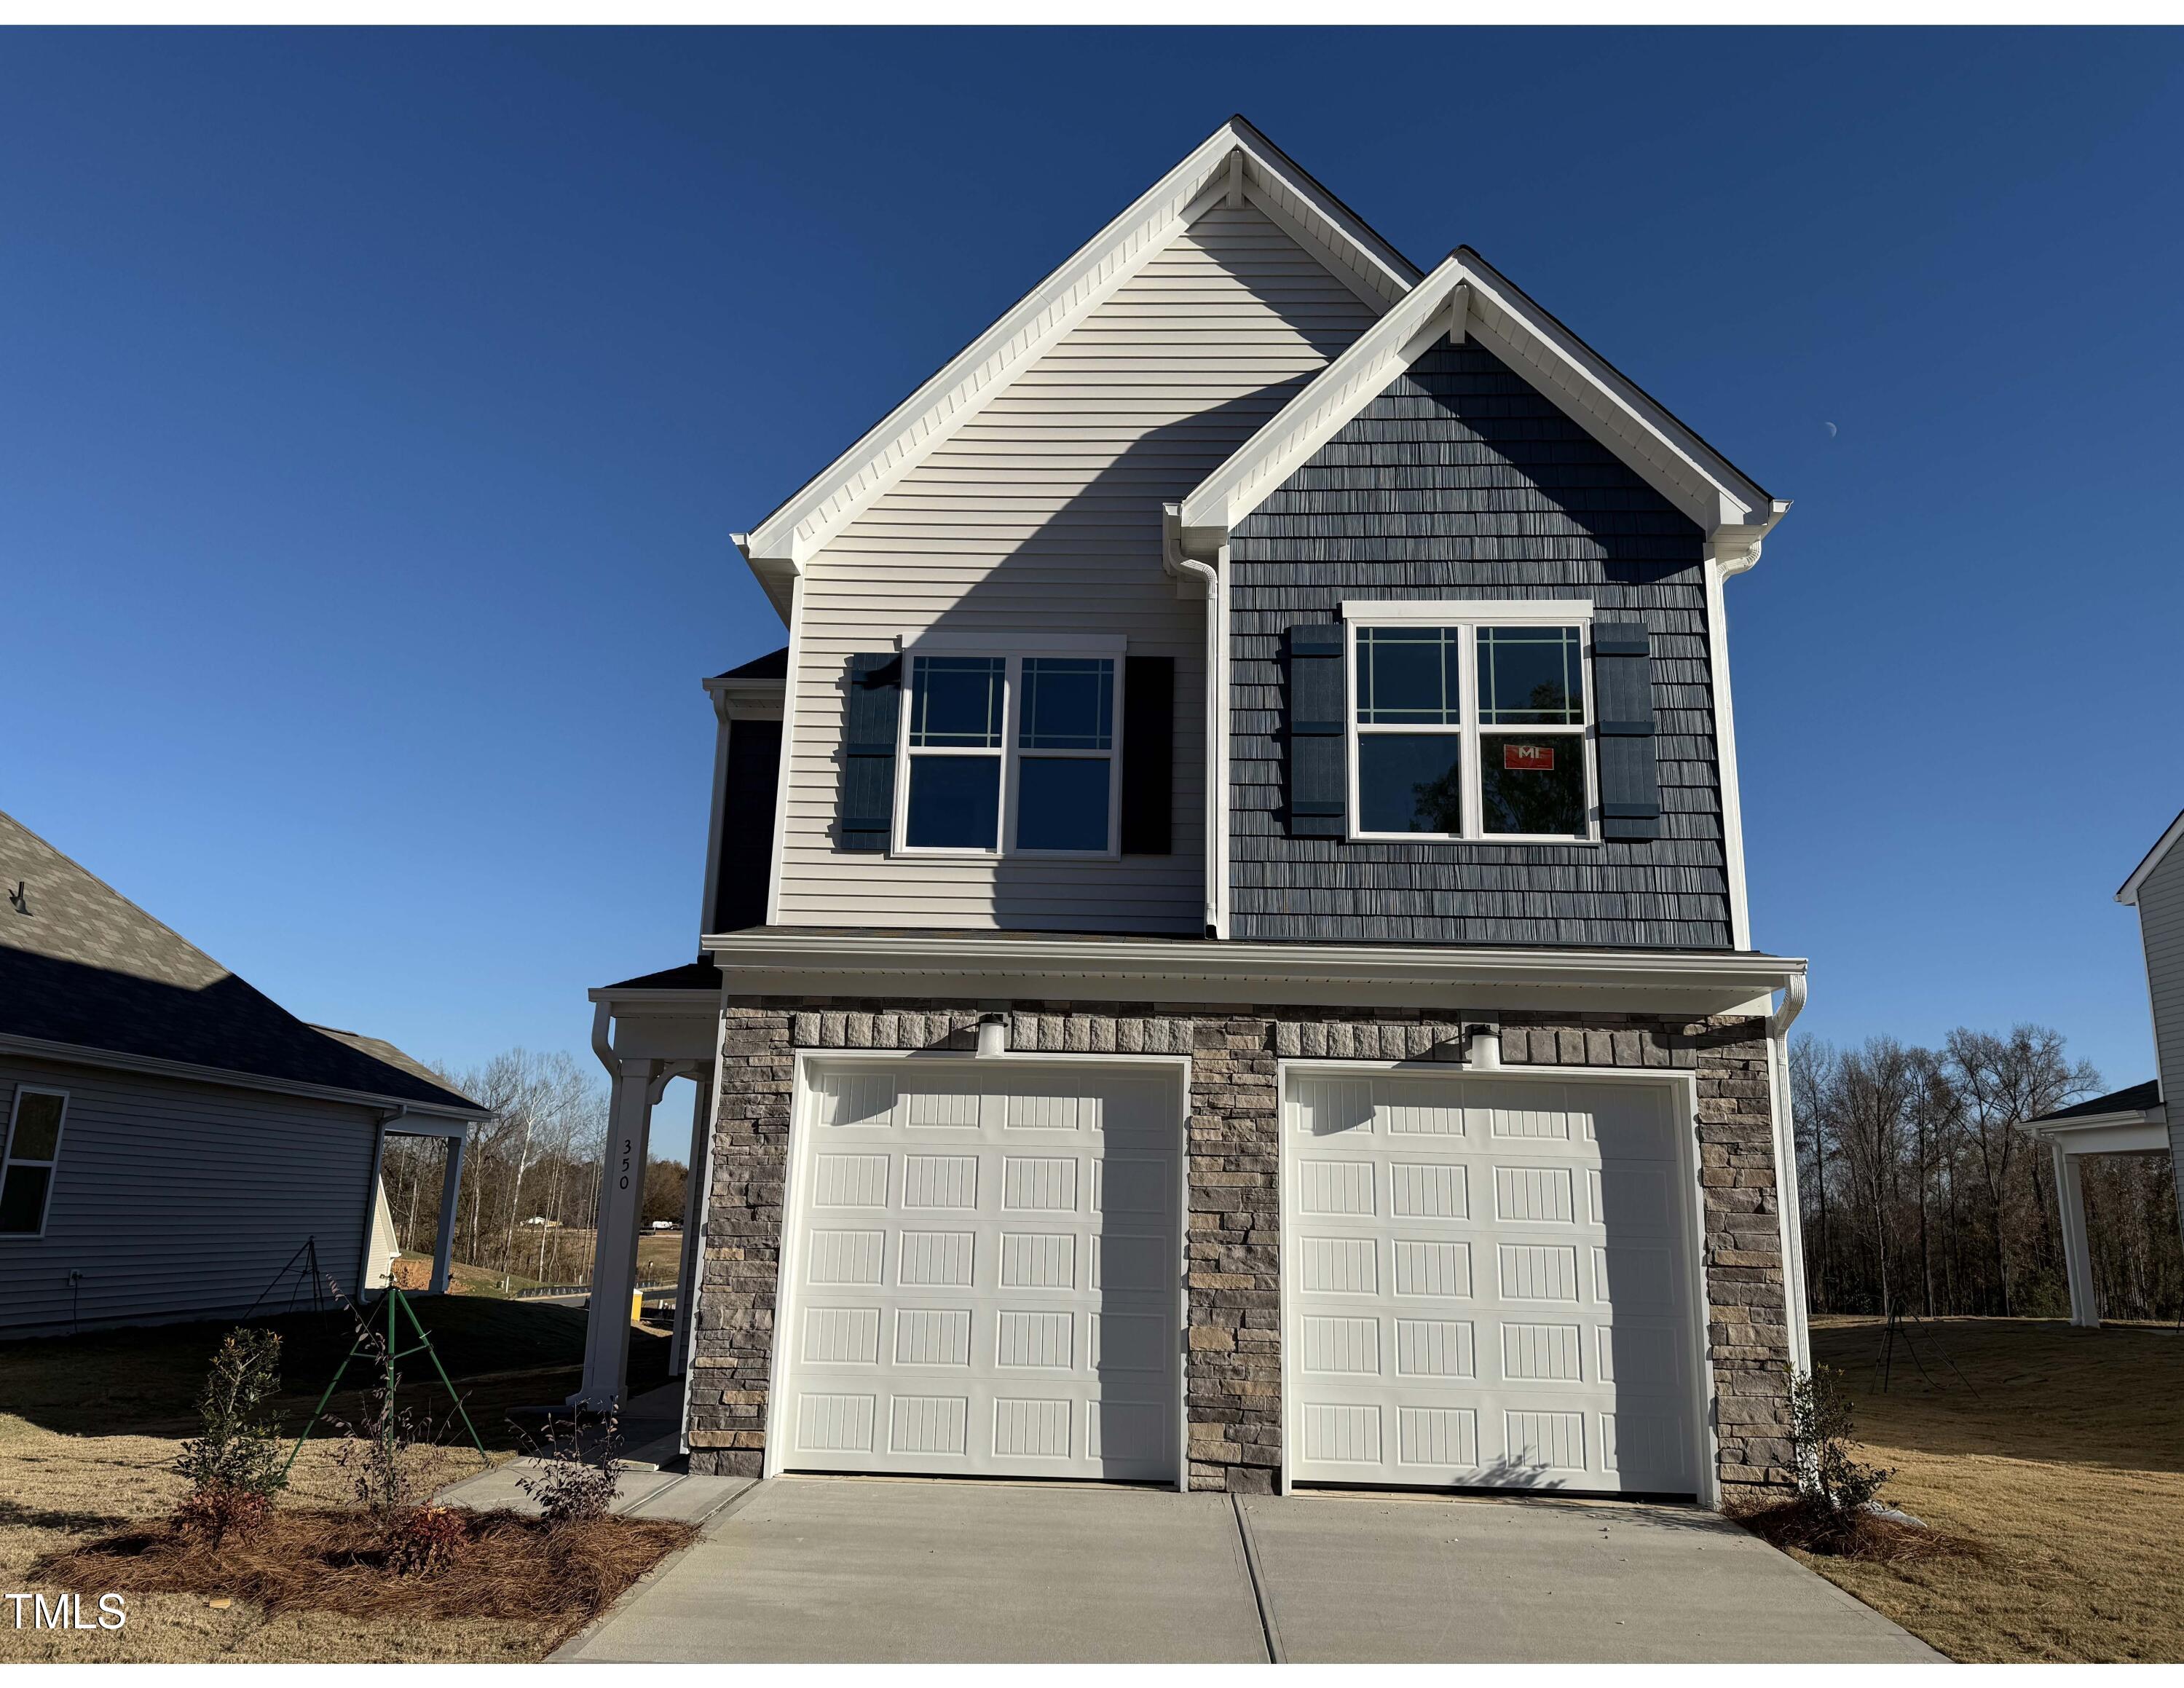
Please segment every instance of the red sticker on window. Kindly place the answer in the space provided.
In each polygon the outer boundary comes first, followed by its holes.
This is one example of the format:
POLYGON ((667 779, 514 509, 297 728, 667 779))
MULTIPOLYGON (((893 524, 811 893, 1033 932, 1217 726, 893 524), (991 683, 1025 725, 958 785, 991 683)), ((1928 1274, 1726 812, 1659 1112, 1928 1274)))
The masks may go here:
POLYGON ((1503 766, 1507 771, 1553 771, 1555 751, 1552 746, 1543 744, 1505 744, 1503 749, 1503 766))

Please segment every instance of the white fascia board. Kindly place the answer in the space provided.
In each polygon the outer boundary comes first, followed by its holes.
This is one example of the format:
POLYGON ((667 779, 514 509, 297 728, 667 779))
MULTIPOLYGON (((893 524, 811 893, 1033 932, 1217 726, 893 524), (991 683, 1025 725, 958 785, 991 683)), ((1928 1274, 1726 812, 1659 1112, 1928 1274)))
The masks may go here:
POLYGON ((2170 1151, 2165 1106, 2159 1104, 2153 1108, 2075 1118, 2050 1124, 2035 1124, 2030 1128, 2040 1138, 2059 1147, 2067 1154, 2153 1154, 2170 1151))
POLYGON ((378 1093, 359 1091, 88 1046, 9 1034, 0 1036, 0 1051, 71 1064, 370 1107, 398 1110, 412 1115, 467 1123, 493 1119, 495 1111, 418 1100, 378 1093))
POLYGON ((712 699, 717 717, 722 721, 749 719, 778 719, 783 716, 786 686, 785 679, 766 679, 709 677, 701 685, 712 699))
POLYGON ((1408 289, 1417 272, 1345 209, 1308 181, 1249 125, 1231 119, 820 474, 737 543, 779 609, 786 603, 780 577, 795 573, 866 507, 950 435, 1199 215, 1231 195, 1230 156, 1242 153, 1245 192, 1363 298, 1380 309, 1408 289))
POLYGON ((1751 535, 1753 545, 1786 510, 1643 392, 1467 248, 1460 248, 1184 500, 1181 521, 1186 530, 1232 530, 1445 333, 1471 337, 1511 365, 1712 538, 1730 530, 1751 535))
POLYGON ((1806 971, 1802 959, 1722 952, 1508 950, 1273 944, 1218 940, 1090 939, 1055 933, 1031 939, 1006 935, 773 931, 708 935, 702 946, 722 969, 727 994, 896 994, 1213 1003, 1262 1002, 1368 1005, 1482 1010, 1528 1007, 1708 1015, 1743 1009, 1806 971))
POLYGON ((2115 900, 2126 905, 2136 905, 2140 889, 2184 835, 2184 811, 2180 813, 2117 892, 2115 900))
POLYGON ((1461 277, 1451 274, 1452 259, 1429 276, 1340 354, 1205 481, 1185 498, 1178 521, 1184 531, 1210 530, 1223 535, 1232 529, 1397 378, 1408 365, 1454 322, 1463 304, 1461 277))

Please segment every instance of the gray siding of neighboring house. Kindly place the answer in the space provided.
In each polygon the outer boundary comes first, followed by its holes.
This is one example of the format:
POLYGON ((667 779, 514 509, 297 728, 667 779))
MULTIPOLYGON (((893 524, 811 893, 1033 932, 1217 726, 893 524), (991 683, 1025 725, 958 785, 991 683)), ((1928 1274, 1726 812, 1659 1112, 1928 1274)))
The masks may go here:
POLYGON ((1234 532, 1231 541, 1231 936, 1250 939, 1727 949, 1732 943, 1699 530, 1553 404, 1485 350, 1443 343, 1426 354, 1234 532), (1563 846, 1365 843, 1286 834, 1284 633, 1291 624, 1338 621, 1345 598, 1557 598, 1591 599, 1602 618, 1643 619, 1651 629, 1663 838, 1656 841, 1563 846))
POLYGON ((275 1282, 304 1240, 315 1238, 321 1272, 353 1293, 365 1239, 376 1117, 365 1107, 65 1063, 0 1056, 0 1111, 10 1107, 18 1085, 65 1090, 70 1096, 43 1236, 0 1235, 0 1336, 98 1323, 241 1315, 275 1282), (83 1274, 72 1293, 70 1271, 83 1274))
POLYGON ((2139 889, 2137 905, 2146 959, 2161 1093, 2169 1114, 2171 1146, 2180 1175, 2179 1201, 2184 1205, 2184 848, 2173 848, 2139 889))

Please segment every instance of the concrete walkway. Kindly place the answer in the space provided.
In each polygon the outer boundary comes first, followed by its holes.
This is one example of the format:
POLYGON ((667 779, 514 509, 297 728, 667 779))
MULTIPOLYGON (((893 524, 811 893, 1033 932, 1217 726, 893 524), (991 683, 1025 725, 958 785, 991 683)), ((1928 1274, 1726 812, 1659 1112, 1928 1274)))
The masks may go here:
POLYGON ((582 1662, 1915 1662, 1939 1657, 1893 1624, 1730 1524, 1704 1513, 1667 1507, 1390 1497, 1231 1497, 1104 1487, 786 1477, 732 1496, 701 1540, 556 1656, 582 1662))
MULTIPOLYGON (((613 1513, 634 1518, 669 1519, 703 1524, 753 1484, 750 1479, 706 1477, 650 1468, 625 1470, 617 1474, 613 1513)), ((543 1462, 521 1458, 453 1485, 435 1496, 436 1503, 484 1511, 504 1508, 535 1516, 538 1504, 521 1491, 521 1480, 543 1469, 543 1462)))

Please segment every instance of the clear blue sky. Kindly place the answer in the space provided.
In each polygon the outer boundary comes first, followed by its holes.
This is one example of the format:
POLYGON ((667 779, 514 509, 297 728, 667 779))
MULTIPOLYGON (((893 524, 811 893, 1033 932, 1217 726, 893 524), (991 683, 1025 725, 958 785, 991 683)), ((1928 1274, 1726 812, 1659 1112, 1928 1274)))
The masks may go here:
POLYGON ((1240 110, 1419 262, 1468 241, 1777 493, 1797 501, 1758 570, 1730 588, 1757 941, 1814 959, 1809 1029, 1836 1040, 2047 1020, 2119 1084, 2153 1072, 2134 916, 2111 894, 2184 799, 2176 485, 2184 440, 2184 36, 2123 32, 1560 31, 1418 33, 9 32, 0 74, 0 804, 295 1011, 463 1065, 512 1043, 584 1051, 587 988, 694 954, 712 727, 697 680, 783 641, 730 543, 1233 110, 1240 110))

